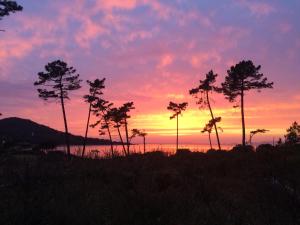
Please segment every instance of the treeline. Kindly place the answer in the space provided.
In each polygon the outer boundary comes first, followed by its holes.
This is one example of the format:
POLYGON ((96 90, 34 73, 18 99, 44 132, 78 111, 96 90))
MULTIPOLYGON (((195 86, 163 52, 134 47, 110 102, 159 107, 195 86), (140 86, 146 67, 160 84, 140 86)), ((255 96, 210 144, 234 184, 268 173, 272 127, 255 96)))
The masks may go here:
MULTIPOLYGON (((200 81, 198 86, 190 90, 189 94, 195 97, 197 103, 201 109, 206 109, 209 111, 211 118, 202 130, 202 133, 208 132, 210 148, 213 149, 211 137, 211 132, 215 131, 219 151, 222 150, 219 132, 223 130, 218 124, 222 118, 214 114, 210 96, 214 93, 221 93, 231 102, 235 103, 235 107, 240 107, 241 111, 242 135, 241 147, 245 148, 247 144, 251 145, 254 135, 267 132, 269 131, 265 129, 257 129, 250 132, 248 142, 246 138, 245 111, 244 106, 246 92, 253 90, 260 90, 268 88, 273 88, 273 82, 268 82, 267 78, 260 72, 261 66, 255 66, 251 60, 240 62, 228 70, 224 81, 220 86, 216 86, 215 83, 218 76, 212 70, 207 73, 204 79, 200 81)), ((145 138, 147 134, 145 131, 137 129, 129 130, 129 126, 130 112, 135 108, 133 102, 127 102, 122 105, 117 107, 111 102, 103 98, 103 92, 105 88, 105 78, 91 81, 87 80, 89 91, 83 98, 88 105, 87 121, 85 131, 85 136, 83 144, 82 157, 85 155, 86 144, 86 140, 88 133, 90 127, 99 129, 99 134, 108 136, 110 143, 111 156, 114 157, 114 144, 112 132, 116 132, 122 146, 123 154, 126 156, 130 155, 130 145, 133 138, 139 136, 143 138, 144 144, 144 153, 146 149, 145 138), (98 119, 93 123, 90 122, 91 115, 93 115, 98 119)), ((80 80, 79 75, 74 67, 69 66, 65 61, 57 60, 46 64, 44 71, 38 73, 38 80, 33 84, 38 87, 39 97, 45 100, 54 99, 60 102, 64 123, 67 152, 70 157, 69 133, 65 106, 65 101, 69 99, 69 92, 80 89, 82 80, 80 80)), ((178 151, 178 123, 179 117, 187 108, 188 102, 178 103, 170 102, 167 109, 173 112, 170 119, 176 119, 177 123, 177 131, 176 148, 178 151)), ((286 142, 295 143, 299 142, 300 126, 295 122, 286 135, 286 142)))
MULTIPOLYGON (((210 147, 212 148, 211 134, 214 129, 215 132, 219 151, 221 148, 221 144, 219 134, 219 130, 222 131, 221 127, 217 126, 217 123, 221 122, 222 117, 214 115, 211 103, 210 96, 214 93, 221 93, 230 102, 236 103, 234 107, 240 107, 241 111, 242 135, 242 146, 245 147, 247 143, 246 138, 245 112, 244 105, 246 92, 253 90, 261 91, 262 89, 273 88, 273 82, 268 82, 267 78, 260 72, 261 66, 255 66, 251 60, 246 61, 242 61, 231 67, 227 71, 227 75, 224 82, 219 86, 214 85, 219 74, 215 74, 212 70, 207 73, 204 79, 199 81, 199 85, 189 91, 189 94, 195 97, 196 101, 200 109, 208 109, 211 117, 203 129, 202 133, 208 132, 210 147)), ((170 101, 168 109, 177 113, 177 143, 178 141, 178 114, 181 114, 186 108, 187 104, 186 102, 179 104, 170 101), (179 107, 184 105, 186 107, 179 107)), ((257 133, 262 133, 268 131, 264 129, 258 129, 252 132, 248 143, 251 144, 252 137, 257 133)), ((177 144, 177 150, 178 148, 178 142, 177 144)))
MULTIPOLYGON (((199 81, 199 85, 195 88, 189 89, 189 94, 195 97, 196 101, 200 109, 207 109, 211 117, 202 130, 201 133, 208 133, 210 148, 213 150, 211 134, 214 130, 216 136, 216 140, 218 145, 218 149, 222 150, 219 132, 224 130, 217 124, 223 119, 221 117, 214 114, 211 102, 211 95, 215 93, 222 94, 229 102, 234 103, 234 108, 240 108, 241 116, 242 138, 241 146, 239 144, 240 149, 251 149, 252 140, 255 135, 268 132, 269 130, 262 128, 250 131, 248 142, 246 139, 245 104, 245 97, 246 93, 252 90, 256 90, 259 92, 263 89, 269 89, 273 88, 273 82, 268 82, 268 80, 261 71, 261 65, 255 66, 251 60, 244 60, 232 66, 227 70, 227 74, 224 81, 223 81, 220 86, 215 85, 218 75, 211 70, 206 74, 204 79, 199 81)), ((295 144, 300 142, 300 127, 297 122, 294 122, 291 127, 287 129, 287 133, 285 136, 285 144, 295 144)), ((178 151, 178 115, 181 115, 186 109, 188 104, 187 102, 179 103, 170 102, 167 109, 175 113, 169 118, 172 119, 177 118, 177 133, 176 148, 178 151)), ((283 143, 281 137, 276 144, 280 145, 283 143)))
MULTIPOLYGON (((133 102, 127 102, 117 108, 112 102, 108 101, 103 98, 103 91, 105 87, 105 78, 101 79, 96 79, 93 81, 86 80, 89 87, 89 93, 83 97, 84 101, 88 103, 88 110, 86 127, 85 132, 85 136, 83 144, 82 157, 85 155, 86 141, 89 129, 89 127, 98 128, 100 135, 108 135, 110 141, 111 151, 111 156, 114 157, 114 142, 112 136, 112 128, 117 131, 123 151, 124 156, 128 156, 130 153, 130 146, 132 139, 138 136, 142 137, 144 142, 144 153, 146 147, 145 142, 146 132, 142 130, 136 129, 129 131, 128 121, 130 118, 130 112, 135 108, 133 102), (95 123, 91 124, 90 121, 91 113, 98 119, 95 123), (125 141, 123 137, 123 136, 125 136, 125 141)), ((65 131, 65 137, 67 149, 67 153, 69 157, 71 153, 70 149, 69 132, 65 107, 65 101, 70 99, 69 96, 69 92, 80 89, 82 80, 79 79, 79 75, 74 67, 69 66, 66 62, 60 60, 56 60, 45 65, 44 71, 38 73, 38 80, 33 84, 36 86, 41 87, 37 89, 39 97, 46 101, 53 99, 59 102, 62 109, 65 131)))

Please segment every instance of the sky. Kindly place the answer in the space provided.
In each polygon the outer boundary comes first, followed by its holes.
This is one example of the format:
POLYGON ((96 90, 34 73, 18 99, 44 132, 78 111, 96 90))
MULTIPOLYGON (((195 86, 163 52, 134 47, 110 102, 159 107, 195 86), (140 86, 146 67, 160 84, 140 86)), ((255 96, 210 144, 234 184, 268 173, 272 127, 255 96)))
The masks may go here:
MULTIPOLYGON (((300 0, 294 0, 226 0, 220 1, 212 0, 191 1, 187 0, 57 0, 18 0, 25 10, 0 20, 0 28, 7 31, 0 33, 0 110, 2 118, 15 116, 29 119, 63 131, 61 106, 52 102, 46 103, 38 98, 38 94, 33 84, 37 79, 37 73, 44 70, 44 65, 56 59, 64 60, 71 66, 75 67, 83 80, 81 89, 70 93, 70 100, 66 105, 70 133, 83 135, 88 111, 88 107, 81 97, 89 91, 85 81, 100 78, 106 78, 106 86, 103 97, 118 106, 129 101, 134 101, 136 109, 131 113, 130 128, 145 129, 148 134, 148 141, 154 143, 169 143, 175 141, 176 121, 169 119, 170 115, 167 108, 169 102, 189 102, 189 107, 179 119, 180 143, 207 143, 207 135, 200 132, 210 118, 208 111, 199 109, 194 98, 187 92, 196 86, 211 68, 218 74, 217 84, 223 82, 228 69, 242 60, 252 60, 254 64, 262 66, 261 72, 274 84, 274 89, 264 90, 260 93, 253 91, 247 93, 245 102, 247 134, 253 129, 264 128, 270 130, 267 134, 257 136, 254 141, 271 141, 283 136, 293 121, 299 121, 300 111, 300 13, 300 0)), ((212 94, 212 105, 215 115, 223 117, 220 126, 224 129, 220 139, 224 143, 238 143, 241 139, 241 130, 240 111, 219 94, 212 94)), ((98 137, 98 129, 90 129, 89 136, 98 137)))

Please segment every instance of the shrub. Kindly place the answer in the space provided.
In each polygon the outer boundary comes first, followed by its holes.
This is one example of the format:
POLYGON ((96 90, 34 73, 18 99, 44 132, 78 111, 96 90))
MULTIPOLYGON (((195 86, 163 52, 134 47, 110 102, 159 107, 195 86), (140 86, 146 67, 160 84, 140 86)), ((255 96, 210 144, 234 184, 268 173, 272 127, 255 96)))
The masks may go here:
POLYGON ((189 155, 191 152, 189 149, 179 149, 176 151, 176 155, 181 156, 189 155))
POLYGON ((260 153, 261 152, 271 152, 275 150, 275 147, 273 145, 269 144, 263 144, 259 145, 256 149, 256 152, 260 153))
POLYGON ((254 152, 254 147, 252 145, 248 145, 244 146, 239 144, 239 145, 234 146, 231 151, 236 152, 243 152, 247 153, 250 152, 254 152))

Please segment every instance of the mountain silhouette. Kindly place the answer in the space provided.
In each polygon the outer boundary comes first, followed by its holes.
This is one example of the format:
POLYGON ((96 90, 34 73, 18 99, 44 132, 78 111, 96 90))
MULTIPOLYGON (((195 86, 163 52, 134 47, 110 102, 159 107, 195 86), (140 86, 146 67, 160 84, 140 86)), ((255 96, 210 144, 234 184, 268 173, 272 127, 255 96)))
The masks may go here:
MULTIPOLYGON (((47 126, 34 122, 28 119, 24 119, 15 117, 0 119, 0 141, 4 139, 8 139, 17 142, 26 142, 31 144, 35 144, 50 143, 58 145, 65 145, 65 133, 51 128, 47 126)), ((106 145, 111 144, 109 140, 94 138, 87 138, 87 144, 92 145, 106 145)), ((70 144, 75 145, 82 145, 85 137, 70 134, 70 144)))

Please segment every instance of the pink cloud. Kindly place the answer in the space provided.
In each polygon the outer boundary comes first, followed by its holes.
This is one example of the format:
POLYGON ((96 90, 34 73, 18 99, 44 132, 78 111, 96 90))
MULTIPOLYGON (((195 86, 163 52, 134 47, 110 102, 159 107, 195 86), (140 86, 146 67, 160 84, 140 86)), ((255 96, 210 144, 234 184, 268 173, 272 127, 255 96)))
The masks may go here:
POLYGON ((125 42, 133 42, 139 39, 148 39, 152 37, 154 32, 156 31, 137 30, 139 31, 133 31, 128 34, 124 39, 125 42))
POLYGON ((202 66, 206 63, 210 61, 214 61, 216 63, 221 61, 221 57, 220 54, 215 51, 211 51, 213 52, 207 52, 197 53, 191 56, 190 58, 190 62, 192 66, 198 68, 202 66))
POLYGON ((252 14, 258 17, 265 16, 267 16, 272 13, 276 12, 276 9, 270 4, 265 2, 259 1, 242 0, 238 0, 238 3, 243 6, 249 9, 252 14))
POLYGON ((283 22, 279 24, 279 29, 281 33, 287 33, 291 31, 293 27, 292 26, 291 24, 286 22, 283 22))
POLYGON ((174 60, 174 56, 170 54, 166 54, 161 57, 159 65, 158 64, 157 68, 162 68, 167 66, 171 64, 172 64, 173 60, 174 60))
POLYGON ((127 9, 128 10, 132 9, 136 7, 138 2, 136 1, 138 0, 104 0, 100 1, 97 1, 97 5, 99 8, 103 8, 111 10, 115 8, 127 9))
POLYGON ((98 36, 107 32, 106 29, 94 22, 88 17, 83 17, 81 20, 82 24, 80 30, 81 31, 78 31, 76 36, 75 39, 78 45, 83 48, 90 48, 90 41, 98 37, 98 36))
POLYGON ((299 37, 296 41, 296 47, 299 48, 300 48, 300 39, 299 37))
POLYGON ((213 28, 213 23, 210 17, 204 15, 198 11, 194 10, 186 12, 179 11, 176 11, 175 14, 177 18, 180 18, 179 22, 178 22, 180 26, 190 25, 190 22, 195 21, 201 25, 207 28, 213 28))

